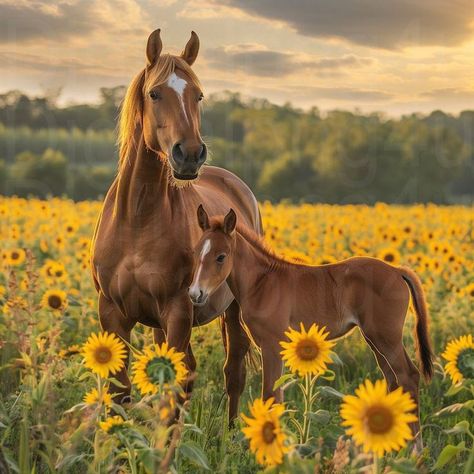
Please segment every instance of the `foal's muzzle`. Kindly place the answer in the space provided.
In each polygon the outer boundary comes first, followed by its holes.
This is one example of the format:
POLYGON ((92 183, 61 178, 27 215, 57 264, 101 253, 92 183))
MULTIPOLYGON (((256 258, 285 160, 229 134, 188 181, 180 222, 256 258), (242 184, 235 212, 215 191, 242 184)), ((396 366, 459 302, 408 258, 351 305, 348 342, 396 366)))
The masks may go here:
POLYGON ((196 145, 192 146, 177 142, 173 147, 171 152, 170 161, 174 177, 181 180, 192 180, 197 178, 200 168, 207 158, 207 147, 202 141, 196 145))
POLYGON ((207 302, 208 298, 208 293, 201 290, 203 289, 190 287, 188 291, 188 294, 194 306, 202 306, 207 302))

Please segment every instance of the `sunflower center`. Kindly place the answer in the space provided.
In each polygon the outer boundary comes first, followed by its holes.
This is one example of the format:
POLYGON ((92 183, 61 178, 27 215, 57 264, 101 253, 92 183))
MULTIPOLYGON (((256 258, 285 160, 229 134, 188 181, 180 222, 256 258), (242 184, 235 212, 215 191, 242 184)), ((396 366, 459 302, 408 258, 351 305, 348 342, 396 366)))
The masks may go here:
POLYGON ((19 257, 19 253, 15 251, 14 250, 11 254, 11 258, 14 260, 17 260, 19 257))
POLYGON ((389 253, 384 256, 384 260, 388 262, 393 262, 394 260, 394 255, 390 253, 389 253))
POLYGON ((276 437, 275 432, 275 425, 270 421, 268 421, 263 424, 262 429, 262 437, 264 441, 266 444, 270 444, 274 441, 276 437))
POLYGON ((165 357, 155 357, 149 361, 146 367, 146 372, 149 378, 152 382, 156 384, 171 383, 175 380, 176 376, 175 370, 173 362, 169 359, 165 357))
POLYGON ((299 359, 307 361, 313 360, 317 357, 319 352, 319 348, 316 342, 312 340, 306 339, 298 342, 296 349, 296 354, 298 355, 299 359))
POLYGON ((383 406, 379 405, 374 405, 367 410, 366 415, 366 423, 368 428, 371 433, 376 434, 385 434, 392 428, 394 421, 393 415, 390 410, 383 406))
POLYGON ((461 373, 465 379, 474 379, 474 349, 468 348, 461 351, 458 356, 457 363, 458 368, 461 373))
POLYGON ((100 347, 96 349, 95 354, 96 361, 102 364, 105 364, 109 362, 112 358, 112 353, 110 349, 106 347, 100 347))
POLYGON ((60 308, 62 304, 62 300, 59 296, 55 295, 50 295, 48 298, 48 304, 51 308, 55 309, 59 309, 60 308))

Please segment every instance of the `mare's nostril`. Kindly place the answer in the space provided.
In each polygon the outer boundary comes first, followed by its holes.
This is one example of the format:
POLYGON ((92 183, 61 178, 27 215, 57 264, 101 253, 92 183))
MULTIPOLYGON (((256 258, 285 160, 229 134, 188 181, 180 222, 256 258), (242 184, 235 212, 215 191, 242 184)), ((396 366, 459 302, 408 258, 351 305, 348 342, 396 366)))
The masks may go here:
POLYGON ((202 143, 198 156, 198 162, 201 163, 205 161, 207 157, 207 148, 205 144, 206 143, 202 143))
POLYGON ((183 162, 185 159, 185 153, 183 147, 180 143, 176 143, 173 147, 172 149, 172 153, 173 159, 177 162, 183 162))

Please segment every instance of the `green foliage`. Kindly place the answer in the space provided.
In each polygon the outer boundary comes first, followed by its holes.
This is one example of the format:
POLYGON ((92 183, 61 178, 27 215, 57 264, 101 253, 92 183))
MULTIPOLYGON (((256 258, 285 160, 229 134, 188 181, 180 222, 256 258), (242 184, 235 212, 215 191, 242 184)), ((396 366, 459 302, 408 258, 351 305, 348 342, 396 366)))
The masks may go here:
POLYGON ((28 191, 40 197, 47 197, 48 195, 59 196, 65 193, 67 184, 67 161, 65 157, 61 152, 48 149, 41 156, 37 156, 30 152, 24 152, 16 156, 14 165, 12 166, 11 175, 14 180, 14 190, 22 192, 28 191))
MULTIPOLYGON (((436 111, 426 117, 415 114, 397 119, 388 119, 380 114, 365 115, 346 111, 332 111, 322 116, 316 108, 304 112, 289 105, 277 106, 265 100, 253 99, 244 100, 239 94, 228 92, 209 96, 203 109, 202 134, 212 152, 209 163, 232 170, 246 182, 260 199, 339 203, 372 203, 379 201, 394 203, 429 202, 441 203, 469 201, 473 197, 474 181, 474 111, 463 111, 457 117, 436 111)), ((101 102, 97 105, 83 104, 59 107, 54 96, 31 98, 16 90, 0 95, 0 156, 9 165, 23 152, 42 154, 49 148, 60 151, 70 163, 67 193, 75 199, 95 198, 104 194, 112 179, 117 162, 114 127, 125 87, 100 89, 101 102)), ((43 195, 41 189, 26 185, 16 192, 43 195)), ((0 166, 0 187, 2 179, 2 171, 0 166)))

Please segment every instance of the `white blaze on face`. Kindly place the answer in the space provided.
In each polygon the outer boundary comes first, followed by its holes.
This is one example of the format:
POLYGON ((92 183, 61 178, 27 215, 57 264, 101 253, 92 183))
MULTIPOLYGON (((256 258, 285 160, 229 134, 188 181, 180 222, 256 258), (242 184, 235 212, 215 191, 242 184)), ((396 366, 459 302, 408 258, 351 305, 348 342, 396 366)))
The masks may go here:
POLYGON ((187 85, 187 81, 177 76, 174 71, 169 77, 167 83, 168 87, 172 88, 176 93, 180 102, 181 106, 183 110, 186 121, 188 121, 187 113, 185 108, 184 101, 184 91, 187 85))
POLYGON ((197 293, 199 290, 199 282, 201 271, 202 271, 203 261, 205 257, 209 252, 211 248, 211 243, 210 239, 208 239, 204 242, 200 255, 200 263, 194 278, 192 286, 190 288, 190 293, 197 293))

